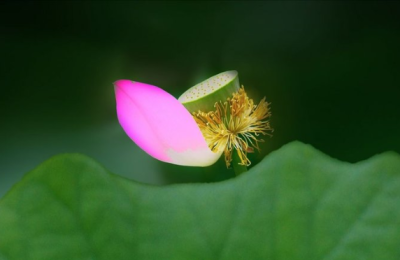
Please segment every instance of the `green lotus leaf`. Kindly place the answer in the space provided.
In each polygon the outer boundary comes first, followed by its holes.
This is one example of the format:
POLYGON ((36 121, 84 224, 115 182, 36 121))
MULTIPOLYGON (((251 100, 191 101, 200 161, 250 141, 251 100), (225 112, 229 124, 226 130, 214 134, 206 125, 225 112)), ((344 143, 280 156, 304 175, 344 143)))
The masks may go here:
POLYGON ((340 259, 364 260, 373 259, 400 259, 400 156, 390 152, 375 156, 365 161, 353 164, 338 161, 323 154, 312 147, 298 142, 293 142, 270 154, 263 161, 241 176, 223 182, 202 184, 180 184, 161 187, 140 184, 110 173, 90 158, 77 154, 60 155, 52 158, 30 172, 0 200, 0 260, 93 259, 180 259, 184 260, 205 259, 323 259, 327 260, 340 259))

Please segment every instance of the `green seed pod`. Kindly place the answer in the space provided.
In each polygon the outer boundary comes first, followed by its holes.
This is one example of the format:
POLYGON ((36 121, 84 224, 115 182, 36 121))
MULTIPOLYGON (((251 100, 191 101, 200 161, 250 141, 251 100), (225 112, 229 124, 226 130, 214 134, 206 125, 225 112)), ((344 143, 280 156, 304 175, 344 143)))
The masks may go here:
POLYGON ((182 94, 178 99, 186 108, 191 113, 200 111, 205 112, 216 110, 214 106, 216 102, 225 101, 232 96, 233 93, 238 91, 240 87, 238 75, 237 71, 227 71, 216 75, 192 87, 182 94))

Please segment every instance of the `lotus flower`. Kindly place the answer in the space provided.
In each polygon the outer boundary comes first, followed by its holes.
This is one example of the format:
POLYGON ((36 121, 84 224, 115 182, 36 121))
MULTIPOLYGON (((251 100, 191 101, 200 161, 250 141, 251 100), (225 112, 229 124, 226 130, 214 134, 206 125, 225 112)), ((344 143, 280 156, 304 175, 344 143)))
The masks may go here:
POLYGON ((251 161, 247 158, 247 153, 259 148, 258 142, 263 141, 258 138, 259 134, 267 135, 271 130, 268 119, 271 114, 269 110, 269 104, 263 98, 258 105, 254 105, 253 100, 248 97, 243 87, 240 88, 236 71, 228 71, 217 75, 187 90, 178 100, 160 88, 148 84, 126 80, 118 80, 115 84, 115 89, 117 105, 117 113, 120 124, 131 139, 141 148, 156 159, 169 163, 188 166, 208 166, 216 162, 224 151, 227 168, 235 158, 234 169, 236 165, 249 166, 251 161))

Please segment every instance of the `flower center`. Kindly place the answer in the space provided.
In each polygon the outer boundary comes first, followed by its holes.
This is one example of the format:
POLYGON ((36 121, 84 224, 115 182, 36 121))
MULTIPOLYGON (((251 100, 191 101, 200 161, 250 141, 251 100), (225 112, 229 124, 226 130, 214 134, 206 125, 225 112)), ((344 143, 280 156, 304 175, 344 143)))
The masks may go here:
POLYGON ((243 87, 229 97, 226 101, 215 102, 215 111, 204 112, 200 111, 192 113, 193 116, 210 148, 213 152, 224 151, 226 165, 229 167, 231 163, 233 150, 236 150, 240 159, 240 165, 250 166, 251 162, 247 157, 247 152, 253 152, 255 147, 259 151, 258 143, 264 140, 259 139, 259 135, 270 135, 273 130, 270 126, 268 119, 271 115, 269 108, 269 103, 263 98, 258 105, 254 105, 253 100, 248 97, 243 87))

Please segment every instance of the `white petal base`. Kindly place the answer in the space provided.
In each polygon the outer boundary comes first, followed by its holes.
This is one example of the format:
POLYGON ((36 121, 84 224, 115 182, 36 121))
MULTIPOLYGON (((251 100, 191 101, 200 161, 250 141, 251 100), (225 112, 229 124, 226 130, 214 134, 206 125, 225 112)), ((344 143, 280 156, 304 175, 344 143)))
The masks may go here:
POLYGON ((182 152, 178 152, 172 149, 167 150, 166 152, 168 156, 171 160, 171 163, 179 165, 194 166, 203 166, 201 167, 209 166, 213 164, 220 158, 223 151, 222 151, 215 153, 210 150, 211 149, 205 148, 202 148, 194 150, 190 149, 182 152))

